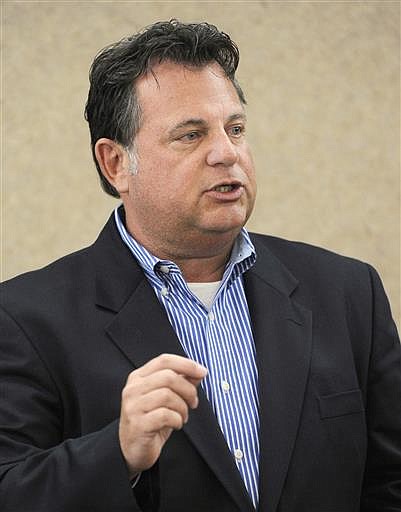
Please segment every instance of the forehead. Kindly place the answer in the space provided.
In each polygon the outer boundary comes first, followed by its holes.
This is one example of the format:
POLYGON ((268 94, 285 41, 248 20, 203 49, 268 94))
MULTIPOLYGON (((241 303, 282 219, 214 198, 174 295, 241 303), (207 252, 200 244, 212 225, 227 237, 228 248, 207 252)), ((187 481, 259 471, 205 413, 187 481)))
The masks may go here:
POLYGON ((216 62, 200 67, 192 67, 170 62, 164 62, 155 66, 146 74, 138 79, 135 86, 138 99, 143 119, 156 116, 160 119, 163 115, 180 116, 186 113, 193 115, 197 112, 201 114, 208 111, 212 112, 216 110, 223 111, 228 115, 232 114, 231 110, 242 111, 243 107, 233 84, 225 75, 223 70, 216 62))

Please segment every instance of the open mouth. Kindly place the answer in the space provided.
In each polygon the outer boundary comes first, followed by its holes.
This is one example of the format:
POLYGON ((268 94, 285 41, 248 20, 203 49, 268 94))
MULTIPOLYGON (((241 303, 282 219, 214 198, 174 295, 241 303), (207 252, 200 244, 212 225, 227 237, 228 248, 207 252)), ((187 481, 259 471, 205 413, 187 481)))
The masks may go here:
POLYGON ((213 190, 217 192, 225 193, 227 192, 231 192, 239 188, 239 184, 224 184, 217 186, 212 189, 213 190))

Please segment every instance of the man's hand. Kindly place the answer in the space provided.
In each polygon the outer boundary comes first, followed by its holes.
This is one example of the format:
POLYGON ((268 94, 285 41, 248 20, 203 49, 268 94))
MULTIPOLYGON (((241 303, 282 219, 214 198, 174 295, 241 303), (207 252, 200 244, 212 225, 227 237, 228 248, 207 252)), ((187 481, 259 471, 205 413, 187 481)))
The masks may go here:
POLYGON ((119 437, 122 452, 127 464, 131 477, 149 468, 156 462, 165 443, 174 429, 179 431, 188 420, 189 408, 194 409, 198 404, 197 387, 207 373, 206 369, 194 361, 180 356, 169 354, 163 354, 152 360, 130 374, 122 393, 122 399, 119 429, 119 437))

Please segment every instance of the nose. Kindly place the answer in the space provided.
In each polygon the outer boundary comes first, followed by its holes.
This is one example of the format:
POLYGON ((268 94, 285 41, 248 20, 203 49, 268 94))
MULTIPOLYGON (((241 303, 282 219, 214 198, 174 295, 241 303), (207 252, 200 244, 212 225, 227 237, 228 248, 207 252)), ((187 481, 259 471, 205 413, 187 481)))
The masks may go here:
POLYGON ((225 131, 224 132, 213 136, 209 147, 206 159, 209 166, 216 166, 220 165, 225 167, 229 167, 235 164, 238 160, 238 149, 235 144, 230 138, 225 131))

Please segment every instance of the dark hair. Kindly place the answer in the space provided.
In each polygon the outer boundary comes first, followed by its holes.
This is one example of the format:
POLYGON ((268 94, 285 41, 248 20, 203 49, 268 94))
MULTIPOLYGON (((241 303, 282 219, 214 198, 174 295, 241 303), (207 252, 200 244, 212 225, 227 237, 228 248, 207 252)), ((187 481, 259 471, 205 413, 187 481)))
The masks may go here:
POLYGON ((137 34, 124 39, 101 50, 95 58, 90 70, 90 88, 84 114, 90 128, 92 152, 103 190, 114 197, 119 197, 117 190, 109 183, 102 173, 95 155, 95 144, 102 136, 115 141, 127 148, 131 147, 140 122, 140 109, 135 92, 135 80, 151 69, 153 65, 166 61, 171 61, 179 64, 202 67, 213 61, 217 62, 234 85, 241 102, 245 104, 244 94, 235 78, 235 74, 239 61, 239 49, 228 35, 220 31, 213 25, 206 23, 182 23, 174 19, 169 21, 155 23, 137 34))

